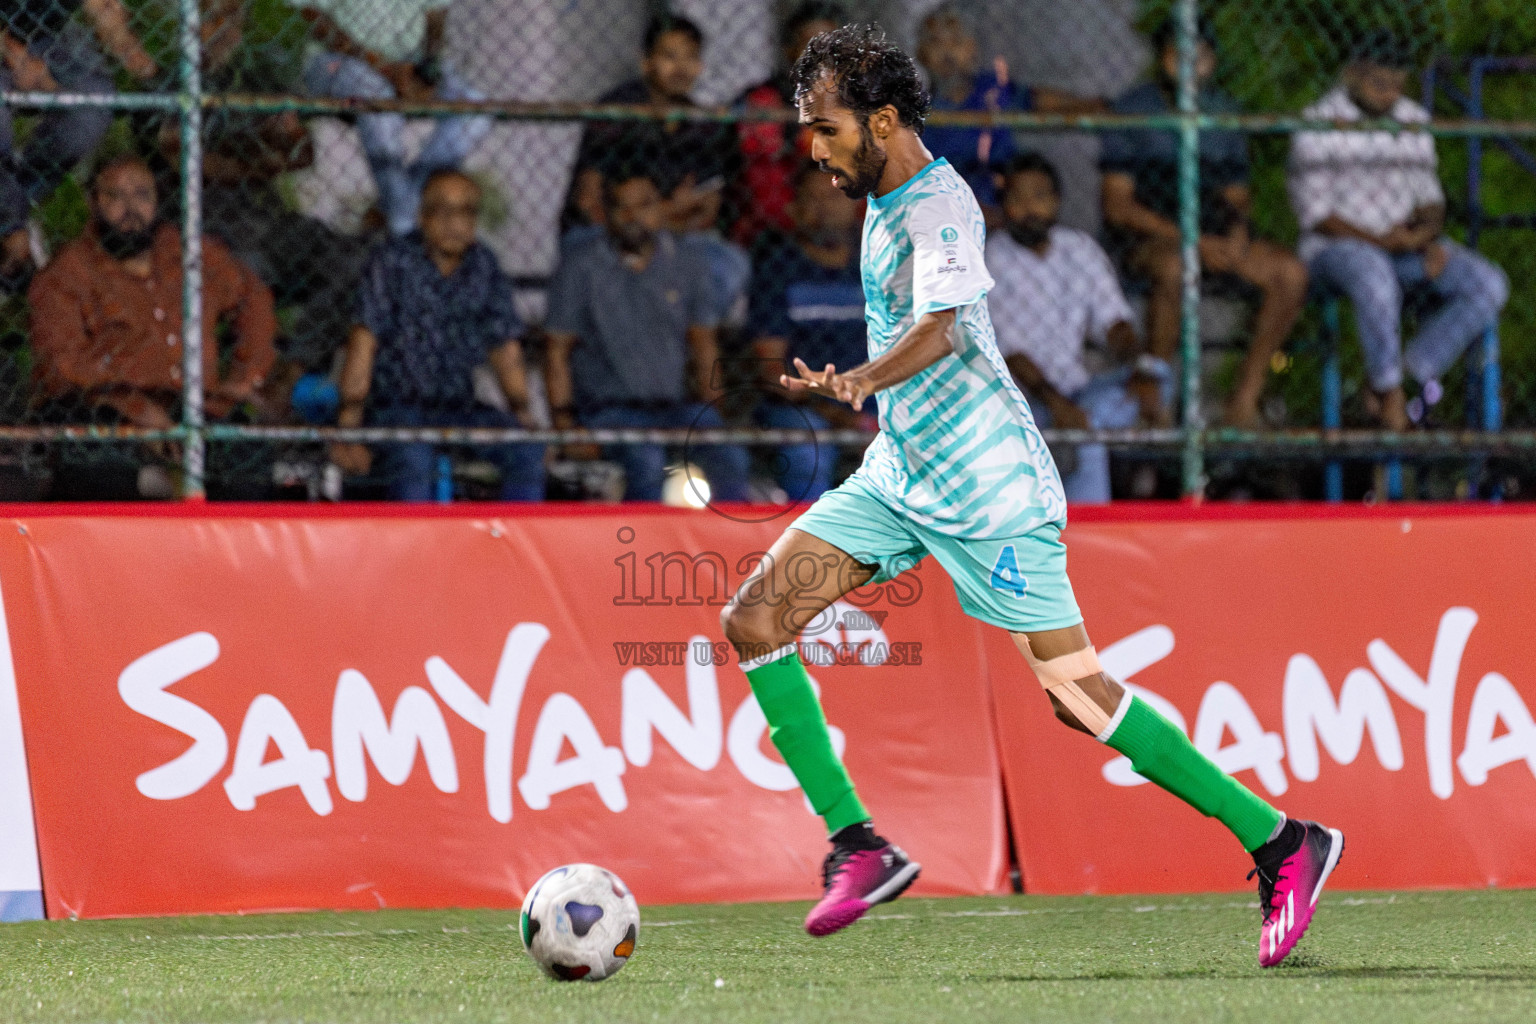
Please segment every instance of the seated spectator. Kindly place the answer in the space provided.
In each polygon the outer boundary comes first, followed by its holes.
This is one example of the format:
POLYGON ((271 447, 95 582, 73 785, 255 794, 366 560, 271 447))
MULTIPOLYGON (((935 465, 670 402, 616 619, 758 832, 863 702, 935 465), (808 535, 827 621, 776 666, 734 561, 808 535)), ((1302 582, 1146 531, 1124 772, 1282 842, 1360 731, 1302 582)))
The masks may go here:
MULTIPOLYGON (((686 247, 698 248, 713 281, 714 321, 723 320, 745 290, 750 270, 749 258, 743 249, 724 240, 717 231, 723 220, 722 197, 736 174, 733 126, 702 121, 616 120, 590 124, 582 139, 569 203, 571 222, 599 234, 605 216, 603 181, 618 167, 643 169, 663 194, 663 226, 686 247)), ((600 98, 602 103, 650 105, 659 109, 675 106, 695 106, 689 95, 702 71, 703 34, 694 22, 676 15, 659 15, 646 25, 640 78, 618 86, 600 98)))
MULTIPOLYGON (((0 89, 30 92, 113 93, 112 79, 100 49, 104 46, 131 75, 145 83, 157 78, 160 69, 131 28, 128 13, 120 0, 14 0, 0 7, 0 89), (71 19, 82 7, 97 40, 71 19)), ((44 200, 77 163, 94 153, 110 126, 113 111, 105 107, 80 105, 42 109, 22 151, 16 152, 12 105, 0 104, 0 291, 22 291, 34 268, 26 225, 31 205, 44 200)))
MULTIPOLYGON (((302 70, 309 94, 330 98, 479 101, 485 96, 467 85, 442 57, 449 0, 289 0, 311 26, 312 42, 302 70)), ((419 198, 426 178, 436 170, 459 168, 493 125, 485 116, 452 116, 435 119, 435 128, 416 159, 407 164, 404 143, 405 117, 394 113, 372 113, 357 116, 359 134, 379 191, 379 208, 392 234, 403 235, 416 228, 419 198)))
MULTIPOLYGON (((1320 287, 1348 296, 1354 306, 1374 412, 1388 429, 1405 430, 1411 419, 1403 388, 1405 369, 1423 388, 1417 412, 1440 397, 1439 379, 1482 331, 1496 322, 1510 292, 1506 274, 1488 260, 1445 237, 1445 200, 1438 177, 1434 139, 1427 132, 1350 132, 1299 132, 1293 137, 1289 168, 1291 200, 1303 231, 1300 252, 1320 287), (1404 351, 1400 334, 1404 290, 1427 290, 1441 303, 1404 351)), ((1342 82, 1304 112, 1302 117, 1339 123, 1382 117, 1409 124, 1429 121, 1429 112, 1402 94, 1412 58, 1408 49, 1389 32, 1375 31, 1360 40, 1342 74, 1342 82)))
MULTIPOLYGON (((933 111, 1004 111, 1070 114, 1102 112, 1107 105, 1101 98, 1082 98, 1061 91, 1012 83, 1005 60, 997 55, 988 67, 981 66, 979 42, 960 6, 948 2, 927 16, 920 25, 916 57, 928 76, 931 106, 933 111)), ((998 199, 992 168, 1003 166, 1016 150, 1011 130, 928 125, 922 139, 935 158, 944 157, 967 180, 992 225, 999 223, 998 199)))
MULTIPOLYGON (((1246 357, 1223 417, 1229 426, 1252 427, 1260 423, 1259 403, 1273 355, 1284 344, 1304 304, 1307 277, 1303 264, 1282 246, 1253 236, 1249 223, 1252 201, 1247 139, 1236 131, 1206 130, 1200 133, 1199 259, 1205 275, 1235 280, 1258 290, 1260 301, 1246 357)), ((1149 353, 1166 360, 1178 351, 1183 286, 1178 184, 1179 135, 1173 130, 1135 129, 1106 133, 1103 140, 1103 213, 1114 248, 1120 249, 1133 275, 1150 280, 1147 332, 1149 353)), ((1156 79, 1131 90, 1112 105, 1113 113, 1143 115, 1177 112, 1178 49, 1174 21, 1165 22, 1155 35, 1156 79)), ((1201 23, 1197 52, 1198 104, 1202 113, 1237 113, 1237 104, 1229 95, 1208 84, 1216 65, 1216 45, 1208 24, 1201 23)))
MULTIPOLYGON (((795 229, 788 207, 794 202, 798 173, 809 157, 808 135, 796 125, 770 121, 743 121, 737 125, 742 169, 736 184, 738 215, 731 237, 743 244, 749 244, 768 226, 786 232, 795 229)), ((795 110, 794 85, 789 72, 812 37, 839 27, 850 20, 845 7, 829 0, 804 0, 785 19, 781 28, 781 63, 771 79, 746 90, 734 105, 741 110, 795 110)))
MULTIPOLYGON (((862 427, 861 416, 846 405, 804 392, 788 392, 779 385, 779 374, 797 375, 790 360, 798 358, 817 371, 831 363, 842 371, 868 361, 863 292, 858 256, 863 203, 849 199, 814 164, 802 164, 788 213, 794 226, 790 234, 768 228, 753 248, 754 272, 749 324, 754 336, 753 348, 768 396, 756 411, 761 424, 771 428, 824 430, 833 426, 862 427)), ((813 501, 831 486, 838 451, 809 442, 782 448, 778 483, 792 501, 813 501)))
MULTIPOLYGON (((528 392, 520 337, 524 329, 513 307, 513 287, 487 246, 475 239, 481 199, 479 186, 460 170, 438 170, 427 179, 419 206, 420 230, 384 243, 372 254, 362 276, 357 323, 350 332, 342 375, 339 426, 515 428, 526 423, 528 392), (473 375, 477 366, 489 362, 513 413, 477 403, 473 375)), ((383 444, 379 467, 395 500, 426 501, 433 497, 439 450, 428 442, 383 444)), ((474 447, 475 456, 495 463, 501 473, 500 498, 507 501, 541 501, 545 495, 544 445, 524 443, 474 447)), ((372 469, 371 451, 361 444, 339 444, 332 447, 332 460, 345 471, 362 476, 372 469)))
MULTIPOLYGON (((147 164, 138 156, 119 156, 101 165, 88 187, 92 219, 83 236, 64 245, 33 281, 29 293, 35 381, 39 416, 47 422, 117 424, 164 430, 177 424, 182 392, 182 244, 179 230, 159 218, 156 182, 147 164)), ((254 399, 275 359, 273 299, 270 290, 216 238, 203 242, 203 372, 206 417, 217 421, 254 399)))
MULTIPOLYGON (((1166 425, 1174 381, 1167 362, 1145 355, 1131 323, 1132 314, 1108 256, 1093 238, 1081 231, 1055 224, 1060 205, 1060 180, 1055 167, 1037 154, 1025 153, 1012 158, 1001 177, 1006 230, 990 233, 986 248, 986 262, 995 284, 987 299, 1000 350, 1042 427, 1115 429, 1166 425), (1084 347, 1087 342, 1106 348, 1121 364, 1096 375, 1089 368, 1084 347)), ((1076 448, 1076 468, 1063 474, 1068 501, 1101 503, 1110 500, 1109 456, 1104 444, 1086 444, 1076 448)))
MULTIPOLYGON (((733 172, 734 148, 731 127, 706 121, 614 120, 589 123, 582 139, 569 203, 578 222, 598 226, 604 223, 603 179, 614 167, 643 168, 664 194, 664 226, 674 234, 714 229, 720 217, 722 194, 733 172)), ((645 31, 639 78, 618 86, 598 98, 600 103, 647 105, 655 107, 695 106, 690 94, 702 71, 703 34, 692 21, 672 14, 652 18, 645 31)))
MULTIPOLYGON (((279 187, 281 175, 310 166, 315 152, 304 124, 294 112, 271 114, 215 107, 204 114, 202 211, 205 230, 221 239, 272 288, 279 308, 298 307, 283 355, 301 370, 332 371, 332 357, 351 325, 351 306, 369 243, 335 232, 319 221, 290 209, 279 187)), ((203 88, 208 92, 276 95, 300 93, 300 55, 275 44, 250 45, 245 36, 247 6, 240 0, 205 0, 203 88)), ((156 116, 154 138, 161 174, 174 174, 180 160, 180 122, 156 116)))
MULTIPOLYGON (((564 429, 578 424, 592 428, 716 428, 724 423, 711 403, 719 398, 716 327, 711 279, 697 250, 685 246, 665 227, 665 201, 659 187, 646 171, 617 168, 604 179, 604 232, 570 242, 550 287, 548 320, 548 390, 556 427, 564 429)), ((714 500, 746 500, 748 453, 738 446, 703 446, 687 453, 706 473, 714 500)), ((660 445, 615 445, 604 456, 622 464, 627 476, 625 498, 654 502, 661 497, 665 457, 660 445)))

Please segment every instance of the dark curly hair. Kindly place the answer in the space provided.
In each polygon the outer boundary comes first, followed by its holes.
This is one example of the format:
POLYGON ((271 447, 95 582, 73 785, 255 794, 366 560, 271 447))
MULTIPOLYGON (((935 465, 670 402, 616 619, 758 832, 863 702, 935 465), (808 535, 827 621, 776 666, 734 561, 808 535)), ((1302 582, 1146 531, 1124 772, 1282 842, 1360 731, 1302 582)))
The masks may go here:
POLYGON ((894 106, 901 124, 921 135, 929 109, 929 99, 922 85, 914 60, 886 37, 881 29, 872 25, 845 25, 837 29, 817 35, 809 43, 792 72, 797 94, 810 90, 825 76, 830 75, 840 101, 862 120, 886 105, 894 106))

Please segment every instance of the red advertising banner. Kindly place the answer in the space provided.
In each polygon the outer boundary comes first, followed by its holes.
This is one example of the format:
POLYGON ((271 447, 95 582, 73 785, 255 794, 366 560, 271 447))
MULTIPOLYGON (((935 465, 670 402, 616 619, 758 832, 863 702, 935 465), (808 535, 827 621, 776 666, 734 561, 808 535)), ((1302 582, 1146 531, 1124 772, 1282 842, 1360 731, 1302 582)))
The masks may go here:
MULTIPOLYGON (((706 513, 614 509, 600 515, 434 516, 33 516, 10 518, 0 536, 0 582, 11 638, 49 916, 100 916, 322 907, 516 906, 534 879, 561 862, 596 861, 618 872, 644 902, 803 898, 817 895, 825 834, 766 738, 766 724, 719 630, 719 608, 785 524, 744 524, 706 513)), ((1001 783, 979 626, 961 615, 949 584, 927 568, 856 605, 845 603, 804 635, 829 716, 866 801, 893 835, 921 837, 922 893, 999 892, 1007 869, 1001 783)))
MULTIPOLYGON (((1091 634, 1106 670, 1137 685, 1215 761, 1290 815, 1321 820, 1346 830, 1349 847, 1333 883, 1344 888, 1536 886, 1536 635, 1536 514, 1406 513, 1348 517, 1194 516, 1159 521, 1077 522, 1066 531, 1071 576, 1091 634)), ((1244 889, 1248 860, 1226 830, 1140 780, 1114 752, 1058 725, 1005 635, 990 630, 986 642, 994 665, 1014 667, 993 674, 1001 752, 1013 827, 1026 890, 1043 893, 1167 892, 1244 889)))
MULTIPOLYGON (((325 907, 511 905, 551 865, 589 859, 616 869, 647 903, 812 897, 824 841, 720 637, 718 610, 786 522, 742 523, 708 513, 545 508, 499 518, 472 511, 303 514, 265 508, 182 516, 14 514, 0 533, 0 572, 50 917, 325 907)), ((1198 747, 1287 812, 1344 827, 1351 845, 1335 882, 1342 887, 1536 885, 1535 641, 1536 514, 1427 511, 1333 515, 1317 509, 1239 513, 1215 509, 1135 519, 1136 509, 1078 513, 1067 535, 1073 581, 1103 662, 1187 730, 1198 747)), ((940 569, 930 564, 840 606, 803 636, 838 742, 879 824, 925 864, 920 893, 998 892, 1006 874, 1003 781, 1026 889, 1043 893, 1244 890, 1247 861, 1226 831, 1138 779, 1112 751, 1060 726, 1006 634, 963 617, 940 569)))

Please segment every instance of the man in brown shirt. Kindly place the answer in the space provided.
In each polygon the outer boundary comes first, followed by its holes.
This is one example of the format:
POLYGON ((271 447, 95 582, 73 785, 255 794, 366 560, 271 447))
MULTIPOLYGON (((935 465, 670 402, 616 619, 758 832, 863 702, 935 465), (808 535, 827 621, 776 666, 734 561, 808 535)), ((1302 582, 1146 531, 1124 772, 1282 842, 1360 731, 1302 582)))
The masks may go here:
MULTIPOLYGON (((147 428, 172 427, 182 388, 182 272, 180 231, 157 218, 158 197, 154 177, 143 159, 128 155, 110 160, 98 170, 89 189, 93 220, 83 235, 62 247, 29 287, 34 377, 41 414, 54 421, 120 422, 147 428)), ((271 290, 215 238, 203 239, 203 370, 207 416, 221 419, 254 396, 276 359, 274 305, 271 290), (226 335, 227 358, 220 359, 220 334, 226 335)))

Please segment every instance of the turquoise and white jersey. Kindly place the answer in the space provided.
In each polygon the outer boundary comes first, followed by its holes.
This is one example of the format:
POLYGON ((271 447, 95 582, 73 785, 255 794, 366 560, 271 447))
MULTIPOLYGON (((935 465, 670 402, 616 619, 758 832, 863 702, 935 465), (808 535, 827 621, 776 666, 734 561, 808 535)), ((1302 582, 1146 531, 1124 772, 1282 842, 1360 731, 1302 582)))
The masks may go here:
POLYGON ((944 158, 931 163, 901 187, 881 197, 870 197, 864 225, 861 262, 870 360, 890 349, 923 313, 957 308, 953 353, 905 381, 878 394, 880 431, 867 450, 857 477, 917 521, 950 536, 985 539, 1024 534, 1043 524, 1063 522, 1067 513, 1064 492, 1055 464, 997 347, 985 298, 993 283, 984 262, 985 228, 982 213, 969 186, 944 158))

